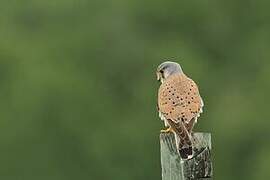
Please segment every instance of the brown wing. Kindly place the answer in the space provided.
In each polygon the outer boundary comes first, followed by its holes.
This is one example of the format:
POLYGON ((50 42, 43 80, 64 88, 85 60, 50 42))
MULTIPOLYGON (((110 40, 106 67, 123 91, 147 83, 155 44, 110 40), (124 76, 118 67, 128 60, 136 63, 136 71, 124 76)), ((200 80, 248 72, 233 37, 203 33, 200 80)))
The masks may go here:
POLYGON ((170 119, 176 123, 182 121, 185 125, 188 131, 191 131, 194 123, 198 116, 203 105, 199 92, 198 88, 194 81, 189 78, 184 74, 178 75, 174 75, 165 80, 166 81, 160 85, 158 96, 158 101, 159 111, 163 114, 166 119, 170 119))

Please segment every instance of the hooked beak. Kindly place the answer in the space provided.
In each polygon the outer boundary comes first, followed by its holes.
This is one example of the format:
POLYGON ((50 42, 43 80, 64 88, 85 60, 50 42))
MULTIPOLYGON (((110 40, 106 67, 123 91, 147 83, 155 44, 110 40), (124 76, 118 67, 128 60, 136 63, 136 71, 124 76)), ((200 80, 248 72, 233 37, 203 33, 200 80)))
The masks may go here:
POLYGON ((161 80, 161 76, 162 76, 160 72, 158 72, 156 73, 157 77, 157 81, 160 81, 161 80))

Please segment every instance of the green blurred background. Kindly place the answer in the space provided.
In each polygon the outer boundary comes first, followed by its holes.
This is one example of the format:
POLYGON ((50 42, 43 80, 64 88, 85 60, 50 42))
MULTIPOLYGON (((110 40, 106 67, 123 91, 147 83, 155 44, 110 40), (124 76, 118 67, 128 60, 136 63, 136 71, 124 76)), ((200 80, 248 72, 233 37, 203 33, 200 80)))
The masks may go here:
POLYGON ((185 72, 199 84, 201 93, 205 103, 204 112, 194 130, 212 133, 214 173, 215 179, 220 180, 263 180, 270 179, 269 163, 270 159, 270 133, 269 109, 270 73, 270 20, 269 1, 226 0, 222 1, 196 0, 172 1, 146 0, 57 0, 53 1, 39 0, 10 0, 0 2, 0 118, 0 179, 7 180, 90 180, 156 180, 161 178, 159 143, 159 131, 163 126, 156 111, 156 103, 158 83, 155 78, 155 72, 157 65, 166 59, 177 61, 181 64, 185 72))

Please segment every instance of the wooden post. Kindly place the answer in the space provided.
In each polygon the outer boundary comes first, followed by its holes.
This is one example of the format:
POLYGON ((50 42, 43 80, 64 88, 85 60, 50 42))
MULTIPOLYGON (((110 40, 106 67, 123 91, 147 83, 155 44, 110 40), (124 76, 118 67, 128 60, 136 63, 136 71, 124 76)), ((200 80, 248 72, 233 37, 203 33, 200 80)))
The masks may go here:
POLYGON ((212 176, 213 172, 212 173, 211 150, 211 133, 193 133, 194 145, 194 151, 195 149, 194 157, 188 160, 182 160, 176 149, 175 139, 173 133, 161 133, 160 136, 161 154, 162 176, 162 180, 212 180, 212 176))

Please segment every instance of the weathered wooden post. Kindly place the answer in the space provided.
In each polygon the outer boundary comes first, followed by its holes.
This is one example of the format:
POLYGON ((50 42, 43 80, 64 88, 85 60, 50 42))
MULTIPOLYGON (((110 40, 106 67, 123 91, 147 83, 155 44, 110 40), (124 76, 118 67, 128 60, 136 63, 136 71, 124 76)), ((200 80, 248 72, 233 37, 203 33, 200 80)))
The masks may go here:
POLYGON ((182 160, 176 149, 175 140, 173 133, 161 133, 160 136, 161 154, 162 176, 162 180, 212 180, 213 169, 211 159, 211 133, 194 133, 193 136, 194 142, 194 146, 195 153, 193 158, 186 160, 182 160))

